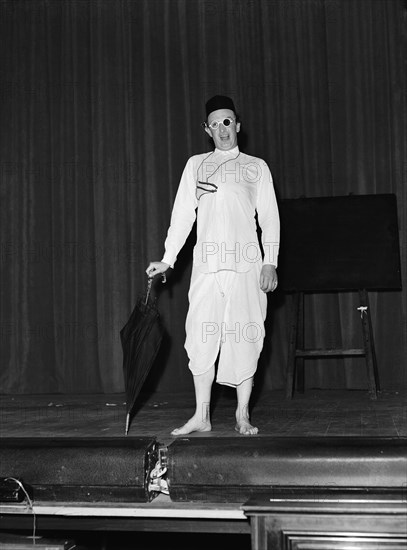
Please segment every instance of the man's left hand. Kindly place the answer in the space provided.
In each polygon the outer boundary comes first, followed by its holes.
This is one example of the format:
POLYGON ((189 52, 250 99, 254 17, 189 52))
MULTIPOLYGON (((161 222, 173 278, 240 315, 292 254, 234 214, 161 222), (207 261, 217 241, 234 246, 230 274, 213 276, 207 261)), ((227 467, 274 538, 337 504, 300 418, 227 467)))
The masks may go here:
POLYGON ((260 287, 264 292, 268 292, 273 291, 277 288, 278 280, 276 268, 274 265, 263 265, 260 276, 260 287))

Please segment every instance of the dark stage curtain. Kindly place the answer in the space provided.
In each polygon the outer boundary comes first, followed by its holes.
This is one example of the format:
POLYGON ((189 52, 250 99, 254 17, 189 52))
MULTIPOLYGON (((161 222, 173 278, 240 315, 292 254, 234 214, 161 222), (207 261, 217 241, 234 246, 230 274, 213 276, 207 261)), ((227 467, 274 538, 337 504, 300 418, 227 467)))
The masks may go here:
MULTIPOLYGON (((382 388, 393 389, 406 386, 406 336, 407 330, 406 231, 407 227, 405 133, 405 2, 397 0, 188 0, 4 0, 0 2, 1 124, 1 392, 122 392, 123 382, 119 333, 147 279, 144 272, 149 260, 161 258, 172 205, 184 163, 190 155, 209 150, 209 144, 200 126, 205 99, 216 93, 232 94, 243 121, 242 149, 269 162, 279 198, 395 193, 398 201, 404 291, 371 293, 371 310, 382 388)), ((183 342, 193 240, 191 236, 166 286, 156 283, 166 333, 165 342, 147 386, 151 389, 178 391, 192 388, 183 342)), ((362 338, 355 294, 308 296, 306 323, 307 344, 359 346, 362 338)), ((289 299, 280 292, 269 297, 268 335, 257 378, 257 388, 275 389, 284 387, 287 352, 289 299)), ((329 360, 308 362, 306 386, 325 388, 367 388, 364 360, 329 360)))

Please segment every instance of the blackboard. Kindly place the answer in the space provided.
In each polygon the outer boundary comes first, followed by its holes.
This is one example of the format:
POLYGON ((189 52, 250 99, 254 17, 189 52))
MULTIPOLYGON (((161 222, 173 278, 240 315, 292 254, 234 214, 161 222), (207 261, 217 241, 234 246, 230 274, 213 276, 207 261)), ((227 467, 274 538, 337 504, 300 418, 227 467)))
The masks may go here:
POLYGON ((303 198, 282 200, 279 204, 281 223, 281 240, 279 262, 279 286, 286 291, 326 291, 368 289, 401 289, 401 277, 396 195, 392 194, 379 194, 377 195, 354 195, 334 197, 303 198))

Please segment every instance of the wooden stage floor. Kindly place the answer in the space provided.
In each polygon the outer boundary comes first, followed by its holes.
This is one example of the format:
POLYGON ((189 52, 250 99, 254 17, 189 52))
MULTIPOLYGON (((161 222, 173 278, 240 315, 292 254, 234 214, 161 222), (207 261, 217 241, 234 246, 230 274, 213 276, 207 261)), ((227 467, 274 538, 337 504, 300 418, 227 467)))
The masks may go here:
MULTIPOLYGON (((407 391, 380 391, 377 401, 371 400, 367 391, 308 390, 303 394, 296 394, 293 400, 286 400, 282 391, 275 391, 266 394, 253 403, 252 422, 259 427, 259 436, 298 437, 328 437, 332 436, 357 437, 407 437, 407 391)), ((0 437, 79 437, 83 436, 102 437, 120 437, 124 436, 125 416, 125 394, 97 394, 93 395, 2 395, 0 409, 0 437)), ((138 402, 138 409, 131 425, 129 436, 154 436, 163 444, 170 444, 175 438, 170 435, 172 429, 181 425, 192 415, 194 406, 193 394, 157 394, 141 395, 138 402)), ((213 405, 212 419, 213 431, 202 434, 191 434, 191 437, 242 437, 234 431, 235 391, 228 388, 222 388, 216 392, 213 405)))

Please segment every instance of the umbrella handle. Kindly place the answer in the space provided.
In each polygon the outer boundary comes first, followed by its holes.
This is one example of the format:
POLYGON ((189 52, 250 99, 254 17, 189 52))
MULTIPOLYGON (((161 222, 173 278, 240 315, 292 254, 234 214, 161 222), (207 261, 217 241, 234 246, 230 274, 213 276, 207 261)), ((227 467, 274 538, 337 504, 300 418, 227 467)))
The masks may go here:
POLYGON ((154 277, 149 277, 147 285, 147 290, 146 294, 145 305, 147 305, 148 301, 152 286, 153 278, 154 277))
MULTIPOLYGON (((145 305, 147 305, 153 282, 154 276, 148 278, 147 289, 146 297, 145 301, 145 305)), ((162 279, 162 283, 165 283, 166 281, 166 275, 165 273, 161 273, 162 279)))

